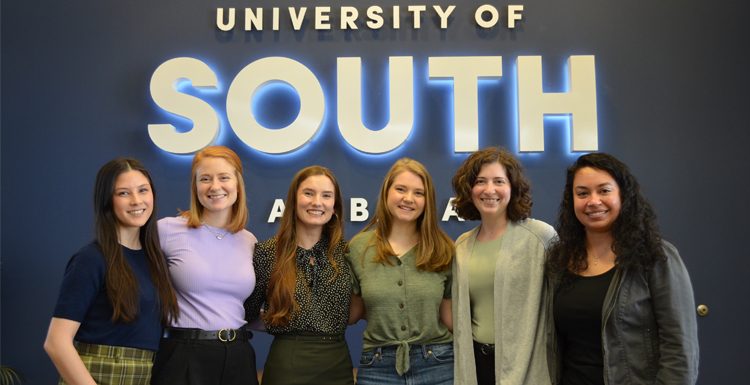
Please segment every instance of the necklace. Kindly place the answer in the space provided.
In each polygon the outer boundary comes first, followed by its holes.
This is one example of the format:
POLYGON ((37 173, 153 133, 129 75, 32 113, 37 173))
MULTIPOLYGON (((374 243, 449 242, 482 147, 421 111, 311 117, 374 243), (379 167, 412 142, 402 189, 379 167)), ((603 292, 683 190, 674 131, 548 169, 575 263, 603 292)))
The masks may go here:
POLYGON ((223 233, 225 234, 220 234, 212 229, 211 226, 210 226, 202 221, 201 220, 201 224, 205 226, 218 240, 222 240, 229 232, 229 230, 223 233))
POLYGON ((600 258, 607 254, 611 249, 611 247, 609 247, 605 249, 604 252, 600 253, 597 257, 595 257, 594 263, 597 267, 599 258, 600 258))

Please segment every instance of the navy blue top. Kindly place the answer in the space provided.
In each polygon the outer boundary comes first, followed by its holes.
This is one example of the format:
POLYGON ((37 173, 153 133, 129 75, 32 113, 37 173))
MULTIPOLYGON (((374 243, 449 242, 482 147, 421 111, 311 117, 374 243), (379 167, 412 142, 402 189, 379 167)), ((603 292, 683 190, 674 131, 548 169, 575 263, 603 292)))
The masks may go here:
POLYGON ((139 284, 140 315, 135 322, 128 324, 112 322, 113 309, 109 301, 105 281, 105 261, 102 253, 93 242, 79 250, 72 258, 67 265, 53 317, 72 320, 82 323, 75 337, 76 341, 93 344, 127 347, 157 351, 161 330, 159 308, 156 303, 156 292, 149 270, 144 250, 133 250, 122 247, 125 256, 135 274, 139 284))

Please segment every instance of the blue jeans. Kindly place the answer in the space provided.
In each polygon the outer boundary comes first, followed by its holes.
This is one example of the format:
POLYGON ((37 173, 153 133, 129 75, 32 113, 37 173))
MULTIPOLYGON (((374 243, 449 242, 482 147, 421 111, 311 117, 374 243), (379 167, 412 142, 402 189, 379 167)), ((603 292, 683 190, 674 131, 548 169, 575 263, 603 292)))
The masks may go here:
POLYGON ((396 372, 396 346, 380 347, 368 352, 363 352, 360 359, 358 372, 356 378, 356 385, 452 385, 454 377, 454 352, 452 343, 425 345, 412 346, 409 353, 410 368, 402 377, 396 372))

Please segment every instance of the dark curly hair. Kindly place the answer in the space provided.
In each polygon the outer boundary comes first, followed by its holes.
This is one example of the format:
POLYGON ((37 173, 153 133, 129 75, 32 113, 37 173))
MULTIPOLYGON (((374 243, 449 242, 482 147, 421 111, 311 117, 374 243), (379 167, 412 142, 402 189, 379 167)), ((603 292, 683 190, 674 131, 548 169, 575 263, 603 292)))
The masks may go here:
POLYGON ((489 147, 489 148, 475 152, 465 160, 452 179, 452 186, 456 196, 453 205, 461 218, 468 220, 480 220, 481 216, 473 202, 472 195, 472 190, 476 182, 477 176, 483 165, 498 162, 504 167, 510 182, 511 194, 507 209, 508 220, 517 221, 530 217, 533 203, 530 193, 531 189, 529 180, 523 174, 523 166, 517 158, 501 147, 489 147))
POLYGON ((583 168, 589 167, 607 172, 613 177, 619 186, 622 205, 619 215, 614 222, 612 228, 612 249, 616 256, 615 262, 620 268, 627 269, 637 268, 646 271, 650 270, 657 262, 666 258, 661 247, 661 237, 656 221, 656 216, 651 206, 644 196, 639 184, 626 165, 611 155, 604 153, 593 153, 582 156, 571 166, 567 170, 566 183, 555 226, 558 235, 552 242, 547 252, 545 271, 548 277, 555 279, 561 279, 563 283, 570 283, 574 273, 582 272, 588 267, 585 228, 576 216, 574 209, 573 183, 576 173, 583 168))

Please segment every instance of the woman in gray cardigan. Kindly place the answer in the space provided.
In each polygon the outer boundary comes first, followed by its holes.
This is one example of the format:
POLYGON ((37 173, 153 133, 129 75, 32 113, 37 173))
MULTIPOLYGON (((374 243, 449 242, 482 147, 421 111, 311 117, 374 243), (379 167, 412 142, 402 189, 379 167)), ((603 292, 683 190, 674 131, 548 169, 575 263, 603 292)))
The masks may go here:
POLYGON ((545 251, 555 232, 549 224, 529 218, 532 204, 529 180, 524 177, 521 162, 502 148, 493 147, 471 154, 454 176, 452 183, 456 198, 453 203, 459 216, 469 220, 481 220, 481 225, 460 236, 456 242, 456 255, 453 267, 453 306, 455 369, 455 384, 463 385, 506 384, 520 384, 537 385, 550 383, 545 350, 545 330, 546 308, 541 305, 543 286, 543 266, 545 251))

